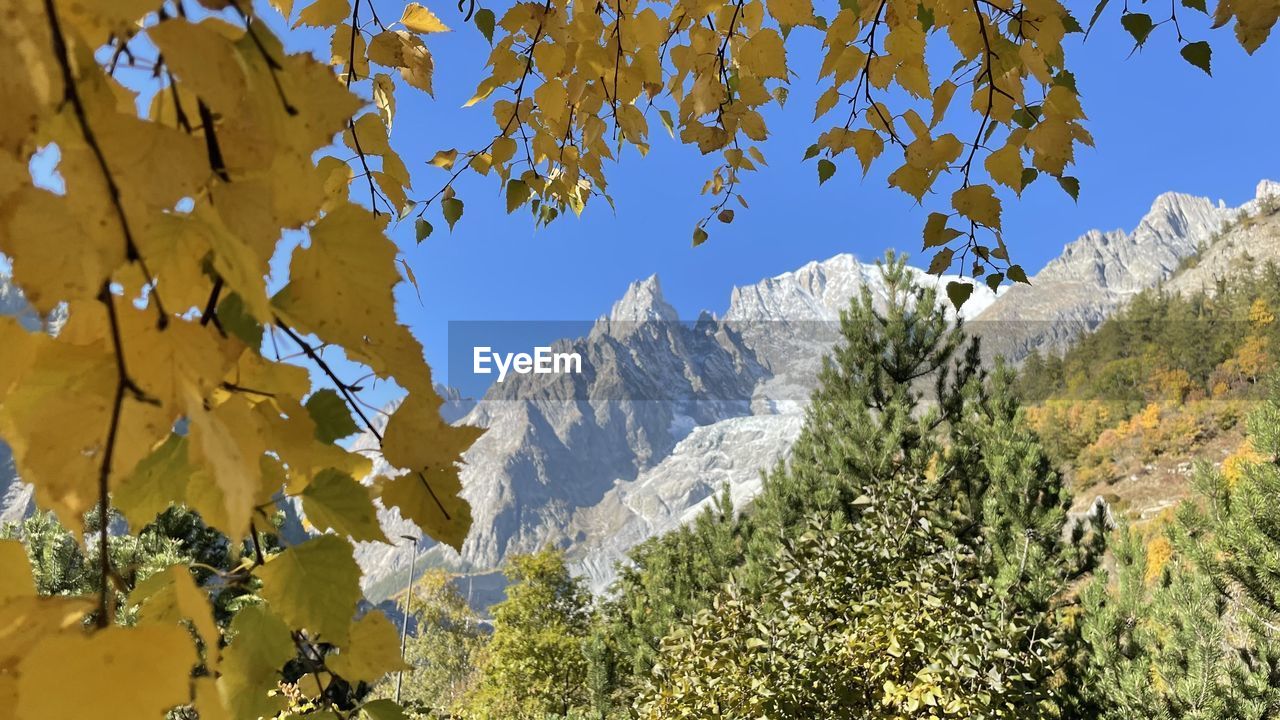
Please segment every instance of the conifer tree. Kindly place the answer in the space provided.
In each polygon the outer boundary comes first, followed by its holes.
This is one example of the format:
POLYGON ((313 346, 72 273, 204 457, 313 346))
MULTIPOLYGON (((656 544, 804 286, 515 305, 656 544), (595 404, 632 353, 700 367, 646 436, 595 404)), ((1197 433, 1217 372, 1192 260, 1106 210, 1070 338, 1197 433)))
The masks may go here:
POLYGON ((816 512, 852 519, 859 514, 858 498, 903 467, 924 468, 945 452, 940 442, 940 430, 962 419, 968 399, 964 385, 981 380, 977 344, 939 309, 936 289, 916 284, 903 256, 889 254, 880 264, 886 296, 882 309, 866 285, 840 318, 842 342, 824 362, 799 438, 793 447, 789 463, 781 463, 765 478, 762 493, 754 502, 750 522, 754 532, 748 547, 748 586, 763 580, 762 566, 770 566, 782 540, 795 538, 805 530, 807 517, 816 512), (932 405, 926 408, 924 402, 930 388, 932 405))
POLYGON ((1007 369, 989 381, 980 366, 978 348, 944 313, 933 290, 917 285, 901 259, 890 256, 882 265, 889 298, 882 309, 866 291, 841 319, 845 342, 826 363, 790 464, 776 467, 746 519, 750 537, 743 571, 691 622, 679 626, 662 641, 665 656, 639 706, 644 717, 926 717, 944 714, 976 718, 1051 717, 1061 713, 1069 686, 1059 667, 1074 637, 1057 619, 1055 601, 1098 552, 1063 540, 1067 497, 1061 480, 1021 417, 1007 369))

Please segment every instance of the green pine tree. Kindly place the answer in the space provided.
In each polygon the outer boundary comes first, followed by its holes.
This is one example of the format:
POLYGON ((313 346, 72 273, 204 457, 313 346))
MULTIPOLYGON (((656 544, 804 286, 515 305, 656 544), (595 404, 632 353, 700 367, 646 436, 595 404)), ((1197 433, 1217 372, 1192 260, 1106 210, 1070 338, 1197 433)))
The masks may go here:
MULTIPOLYGON (((947 427, 960 422, 971 399, 965 385, 981 381, 978 345, 940 310, 935 289, 917 284, 903 257, 890 254, 880 265, 887 297, 881 309, 866 286, 840 317, 842 342, 825 361, 807 411, 806 421, 787 463, 781 463, 766 477, 761 495, 754 501, 750 516, 752 531, 747 553, 746 586, 751 587, 764 580, 781 544, 805 532, 807 519, 816 512, 853 520, 860 514, 859 498, 903 468, 926 468, 946 454, 940 438, 947 427)), ((950 494, 941 503, 965 499, 951 490, 972 478, 947 473, 937 492, 950 494)))
POLYGON ((1099 547, 1064 541, 1068 494, 1018 410, 1009 372, 1002 369, 990 380, 980 368, 978 346, 945 316, 932 289, 918 285, 900 258, 890 256, 882 266, 889 299, 882 309, 866 291, 841 319, 845 341, 827 361, 790 463, 777 466, 744 520, 749 536, 742 572, 691 621, 677 626, 663 641, 663 659, 639 705, 643 717, 823 717, 840 718, 929 717, 941 714, 978 718, 1028 718, 1061 716, 1071 684, 1060 670, 1075 635, 1059 620, 1058 601, 1095 558, 1099 547))

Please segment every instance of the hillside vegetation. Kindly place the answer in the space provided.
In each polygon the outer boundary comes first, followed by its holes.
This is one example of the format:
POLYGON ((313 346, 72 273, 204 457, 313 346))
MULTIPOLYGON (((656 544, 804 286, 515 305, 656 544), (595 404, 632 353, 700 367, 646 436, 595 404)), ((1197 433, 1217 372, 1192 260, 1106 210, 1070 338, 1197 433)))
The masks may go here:
POLYGON ((1088 504, 1099 494, 1138 519, 1150 518, 1187 493, 1193 460, 1203 458, 1223 467, 1229 477, 1237 477, 1243 462, 1257 454, 1244 439, 1242 423, 1250 408, 1266 395, 1265 378, 1275 369, 1280 333, 1275 314, 1280 307, 1280 267, 1269 262, 1255 272, 1218 279, 1213 288, 1179 295, 1160 288, 1139 294, 1124 310, 1061 356, 1030 355, 1023 366, 1019 383, 1031 422, 1054 461, 1067 470, 1080 503, 1088 504))

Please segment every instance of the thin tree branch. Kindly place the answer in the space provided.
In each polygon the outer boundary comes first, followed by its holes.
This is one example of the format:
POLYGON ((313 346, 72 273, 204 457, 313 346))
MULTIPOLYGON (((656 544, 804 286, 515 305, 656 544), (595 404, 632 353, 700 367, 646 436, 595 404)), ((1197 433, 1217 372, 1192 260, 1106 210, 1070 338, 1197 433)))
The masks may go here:
POLYGON ((110 477, 124 400, 127 392, 132 393, 137 399, 148 402, 156 402, 146 396, 129 376, 125 363, 118 319, 109 282, 103 282, 98 298, 105 306, 108 317, 117 372, 117 380, 98 479, 99 551, 99 599, 96 623, 98 628, 105 628, 111 624, 110 605, 110 580, 113 575, 110 559, 109 542, 110 477))
POLYGON ((105 182, 117 219, 121 226, 124 238, 126 260, 137 263, 155 300, 154 306, 157 314, 157 326, 163 330, 168 324, 168 314, 164 308, 155 279, 137 248, 131 228, 123 206, 120 192, 95 133, 88 120, 88 114, 79 93, 76 79, 71 68, 71 61, 54 0, 45 0, 44 4, 49 21, 53 46, 60 65, 66 100, 70 102, 85 140, 96 160, 105 182))

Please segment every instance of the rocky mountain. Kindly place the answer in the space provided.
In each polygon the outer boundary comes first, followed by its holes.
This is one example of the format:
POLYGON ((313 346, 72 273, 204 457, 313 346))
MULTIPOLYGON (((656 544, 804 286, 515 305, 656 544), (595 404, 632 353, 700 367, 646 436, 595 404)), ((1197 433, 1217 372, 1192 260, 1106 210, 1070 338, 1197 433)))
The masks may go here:
POLYGON ((1194 257, 1183 263, 1182 268, 1165 284, 1168 291, 1186 294, 1203 290, 1212 292, 1218 282, 1251 270, 1269 262, 1280 263, 1280 183, 1264 181, 1259 184, 1255 198, 1241 207, 1226 223, 1221 231, 1202 246, 1194 257))
MULTIPOLYGON (((498 567, 507 555, 553 545, 565 548, 576 569, 587 576, 595 590, 604 590, 613 578, 615 564, 634 544, 688 520, 722 487, 729 486, 736 501, 745 502, 759 491, 759 472, 782 458, 801 427, 804 406, 823 356, 837 337, 839 313, 864 288, 880 299, 885 294, 876 266, 842 255, 734 290, 723 318, 704 311, 696 321, 683 322, 664 298, 656 276, 634 283, 584 337, 561 341, 552 350, 581 354, 582 374, 515 376, 492 388, 462 421, 489 429, 467 454, 463 477, 464 493, 473 507, 473 529, 460 556, 440 546, 429 550, 427 562, 478 570, 498 567)), ((360 548, 367 579, 366 592, 376 599, 400 586, 383 579, 405 575, 408 553, 383 545, 360 548)), ((964 308, 965 316, 977 315, 997 297, 982 287, 964 308)), ((385 513, 390 535, 406 526, 396 513, 385 513)), ((920 275, 927 282, 946 282, 952 279, 920 275)))

